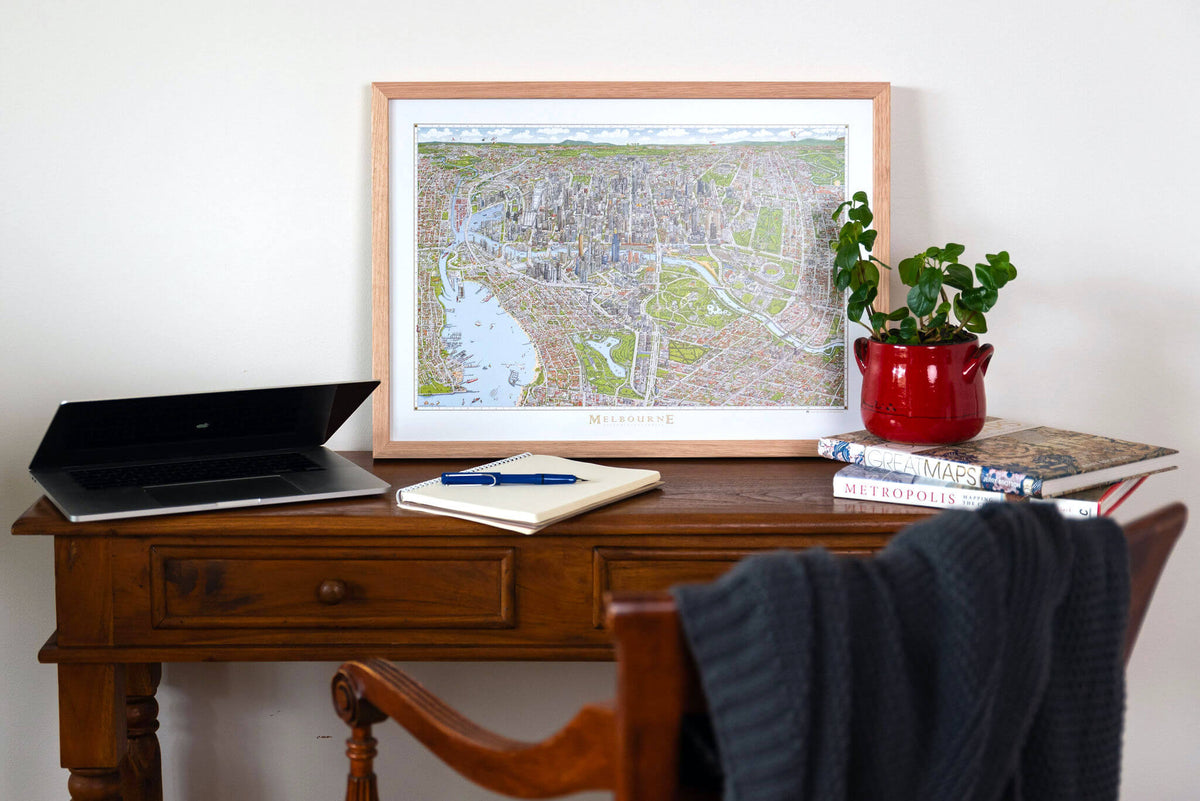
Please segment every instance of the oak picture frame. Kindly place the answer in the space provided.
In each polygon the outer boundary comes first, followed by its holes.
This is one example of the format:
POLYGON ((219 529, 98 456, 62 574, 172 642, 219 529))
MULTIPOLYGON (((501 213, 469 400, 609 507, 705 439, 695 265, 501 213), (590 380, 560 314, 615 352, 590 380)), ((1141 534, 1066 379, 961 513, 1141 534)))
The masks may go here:
MULTIPOLYGON (((545 82, 523 83, 468 82, 372 83, 372 298, 373 373, 382 382, 373 399, 373 455, 377 458, 497 457, 525 451, 579 457, 771 457, 816 455, 816 438, 861 427, 857 407, 859 376, 849 357, 849 322, 843 318, 843 405, 836 408, 775 410, 761 406, 616 406, 455 410, 419 408, 415 348, 417 251, 416 168, 404 164, 415 159, 418 125, 455 127, 507 123, 518 118, 534 126, 566 119, 565 126, 586 127, 612 123, 637 128, 676 126, 674 120, 714 114, 732 126, 765 126, 764 114, 778 129, 848 115, 856 122, 846 125, 861 156, 852 164, 850 147, 845 145, 845 196, 863 187, 868 191, 878 233, 873 255, 888 261, 890 189, 890 83, 728 82, 545 82), (780 109, 792 109, 796 119, 779 120, 780 109), (869 126, 869 144, 861 132, 869 126)), ((876 307, 887 308, 887 285, 883 281, 876 307)))

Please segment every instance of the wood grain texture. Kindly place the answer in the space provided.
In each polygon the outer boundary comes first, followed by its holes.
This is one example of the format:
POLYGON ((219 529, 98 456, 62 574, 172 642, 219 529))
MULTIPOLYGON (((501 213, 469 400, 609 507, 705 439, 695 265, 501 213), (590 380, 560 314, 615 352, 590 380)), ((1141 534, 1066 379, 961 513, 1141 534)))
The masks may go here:
MULTIPOLYGON (((891 533, 904 524, 930 516, 931 509, 832 498, 832 476, 843 464, 825 459, 613 459, 603 460, 607 465, 660 470, 664 487, 556 524, 527 539, 606 534, 683 536, 836 534, 843 536, 891 533)), ((369 545, 386 536, 500 537, 503 543, 522 542, 523 538, 480 524, 400 509, 394 503, 394 490, 445 473, 479 465, 481 459, 373 460, 368 452, 350 452, 343 455, 391 484, 390 492, 369 498, 257 507, 193 514, 71 524, 44 498, 32 505, 11 527, 15 535, 118 538, 169 536, 198 537, 208 543, 231 542, 253 533, 256 537, 304 540, 335 535, 346 545, 364 542, 346 539, 360 534, 369 545)))
POLYGON ((65 664, 58 666, 58 689, 61 760, 63 767, 74 768, 117 769, 124 757, 126 746, 126 697, 124 665, 108 664, 65 664))
POLYGON ((390 295, 389 135, 388 96, 377 84, 372 87, 372 176, 372 319, 373 347, 372 358, 373 376, 382 380, 373 397, 373 449, 377 454, 387 445, 389 434, 391 340, 389 321, 390 295))
POLYGON ((624 82, 561 81, 557 82, 374 82, 372 88, 386 99, 487 99, 491 98, 516 99, 618 99, 627 98, 676 99, 874 99, 889 90, 890 84, 883 82, 803 82, 785 81, 763 82, 624 82))
MULTIPOLYGON (((871 206, 874 215, 873 226, 878 233, 872 252, 881 261, 890 264, 890 180, 891 176, 890 163, 891 113, 890 84, 880 84, 873 96, 873 143, 874 155, 873 194, 871 206)), ((879 284, 875 308, 884 311, 891 311, 889 282, 886 272, 879 284)))
MULTIPOLYGON (((371 723, 378 722, 378 712, 396 721, 455 771, 489 790, 523 798, 547 798, 588 790, 607 790, 613 787, 615 731, 611 705, 586 705, 561 730, 542 741, 529 743, 507 738, 474 724, 391 663, 375 659, 343 664, 333 681, 334 704, 339 714, 356 732, 364 729, 364 710, 371 723)), ((357 794, 364 779, 373 786, 368 763, 351 755, 351 773, 348 796, 357 794)))
POLYGON ((59 641, 65 645, 109 645, 113 644, 112 571, 112 554, 113 540, 109 537, 78 537, 67 535, 55 539, 55 559, 56 613, 59 641))
MULTIPOLYGON (((890 255, 890 84, 886 82, 777 82, 377 82, 372 84, 372 320, 374 377, 382 381, 373 398, 372 451, 377 458, 422 459, 451 455, 496 458, 527 450, 564 456, 690 458, 739 456, 778 457, 816 456, 816 439, 763 438, 759 439, 598 441, 594 440, 481 441, 395 440, 390 429, 391 390, 390 255, 395 248, 390 241, 389 130, 389 101, 444 99, 461 100, 500 99, 729 99, 866 100, 872 103, 872 209, 877 237, 873 253, 886 263, 890 255)), ((875 307, 889 311, 889 281, 880 282, 875 307)))
POLYGON ((509 628, 513 626, 515 548, 410 548, 390 550, 375 548, 320 548, 174 547, 151 548, 152 581, 151 606, 156 628, 233 628, 509 628), (320 591, 329 585, 339 588, 323 598, 320 591))
POLYGON ((678 796, 681 723, 686 710, 703 708, 698 681, 673 604, 664 602, 664 596, 638 595, 613 598, 609 622, 616 648, 617 660, 616 698, 618 729, 617 801, 647 801, 651 799, 673 799, 678 796))
POLYGON ((346 753, 350 763, 345 801, 378 801, 377 778, 373 769, 373 761, 377 754, 377 740, 371 736, 371 728, 367 726, 354 726, 346 743, 346 753))
POLYGON ((119 773, 113 770, 93 769, 72 769, 67 784, 70 801, 122 801, 122 791, 119 773))
POLYGON ((1182 503, 1174 503, 1131 523, 1124 528, 1128 544, 1131 578, 1131 592, 1129 618, 1124 641, 1124 657, 1127 664, 1131 656, 1159 579, 1170 555, 1187 522, 1187 509, 1182 503))
POLYGON ((817 454, 817 439, 780 439, 776 440, 647 440, 625 441, 571 440, 544 440, 482 441, 470 442, 422 441, 386 442, 374 451, 378 458, 416 459, 468 455, 482 459, 499 458, 526 451, 568 457, 611 458, 628 458, 632 456, 654 456, 660 458, 686 458, 739 457, 751 454, 760 457, 811 457, 817 454))
POLYGON ((162 673, 161 664, 128 664, 126 668, 126 712, 127 752, 120 769, 122 801, 162 801, 161 751, 157 736, 159 707, 155 697, 162 673))

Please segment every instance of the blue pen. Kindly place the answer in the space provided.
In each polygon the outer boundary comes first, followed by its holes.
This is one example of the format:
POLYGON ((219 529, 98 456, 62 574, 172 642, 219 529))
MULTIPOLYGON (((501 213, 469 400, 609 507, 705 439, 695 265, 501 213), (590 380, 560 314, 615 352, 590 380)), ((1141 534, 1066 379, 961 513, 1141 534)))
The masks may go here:
POLYGON ((450 472, 441 474, 441 483, 448 485, 480 485, 491 486, 505 484, 552 485, 559 484, 571 484, 587 480, 570 474, 537 473, 529 474, 502 473, 496 472, 450 472))

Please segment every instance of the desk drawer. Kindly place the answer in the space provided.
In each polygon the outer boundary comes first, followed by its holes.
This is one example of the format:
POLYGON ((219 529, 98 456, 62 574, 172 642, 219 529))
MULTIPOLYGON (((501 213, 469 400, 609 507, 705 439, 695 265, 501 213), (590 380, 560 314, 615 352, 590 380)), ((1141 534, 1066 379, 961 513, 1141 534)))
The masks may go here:
MULTIPOLYGON (((665 590, 676 584, 709 582, 719 577, 745 557, 771 549, 670 549, 597 547, 593 553, 593 624, 595 628, 604 628, 604 594, 611 592, 640 592, 665 590)), ((834 553, 864 555, 873 552, 871 548, 846 548, 830 547, 834 553)))
POLYGON ((515 624, 515 560, 513 548, 332 549, 326 548, 251 548, 189 546, 158 546, 151 548, 151 612, 155 629, 288 628, 512 628, 515 624))

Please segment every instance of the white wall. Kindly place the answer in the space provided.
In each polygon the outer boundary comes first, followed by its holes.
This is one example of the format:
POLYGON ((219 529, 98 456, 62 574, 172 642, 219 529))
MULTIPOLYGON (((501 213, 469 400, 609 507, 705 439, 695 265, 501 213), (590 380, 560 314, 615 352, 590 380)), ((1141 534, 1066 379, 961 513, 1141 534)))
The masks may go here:
MULTIPOLYGON (((24 469, 58 400, 369 376, 369 82, 376 80, 887 80, 893 83, 893 253, 902 256, 949 239, 967 244, 969 257, 1007 247, 1022 274, 991 317, 997 351, 988 379, 993 413, 1180 447, 1185 469, 1153 479, 1134 499, 1134 513, 1177 498, 1193 503, 1200 438, 1192 416, 1200 399, 1195 318, 1200 289, 1193 236, 1200 208, 1196 193, 1200 14, 1192 0, 1146 0, 1142 3, 1028 2, 777 2, 771 0, 569 3, 529 0, 495 3, 301 0, 71 3, 60 0, 2 0, 0 21, 0 518, 10 522, 38 496, 24 469)), ((333 666, 167 665, 161 693, 164 759, 170 800, 335 798, 341 795, 343 726, 333 716, 325 687, 333 666)), ((1200 589, 1200 533, 1187 534, 1164 578, 1130 670, 1124 796, 1164 800, 1200 798, 1200 589)), ((0 537, 0 798, 62 798, 67 776, 57 768, 55 672, 33 656, 53 627, 51 542, 5 536, 0 537)), ((521 737, 548 733, 581 701, 611 692, 609 665, 420 664, 412 670, 466 711, 521 737)), ((383 733, 385 794, 410 798, 481 798, 393 731, 383 733)), ((369 447, 369 418, 360 413, 333 443, 346 449, 369 447)))

